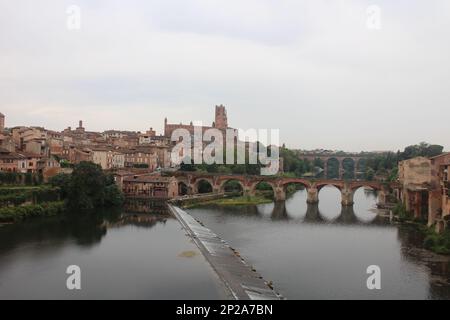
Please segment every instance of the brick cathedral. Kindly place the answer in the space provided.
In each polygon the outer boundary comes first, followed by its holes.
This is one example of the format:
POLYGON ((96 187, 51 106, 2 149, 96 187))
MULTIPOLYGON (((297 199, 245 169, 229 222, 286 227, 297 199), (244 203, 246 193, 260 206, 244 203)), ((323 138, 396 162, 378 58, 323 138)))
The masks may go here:
MULTIPOLYGON (((220 105, 215 107, 215 120, 210 127, 206 126, 201 127, 204 133, 207 129, 215 128, 220 130, 224 130, 228 129, 227 113, 224 105, 220 105)), ((189 125, 179 123, 181 124, 169 124, 167 118, 165 118, 164 127, 164 136, 171 137, 173 131, 177 129, 185 129, 189 131, 193 136, 194 132, 194 126, 191 120, 189 125)))

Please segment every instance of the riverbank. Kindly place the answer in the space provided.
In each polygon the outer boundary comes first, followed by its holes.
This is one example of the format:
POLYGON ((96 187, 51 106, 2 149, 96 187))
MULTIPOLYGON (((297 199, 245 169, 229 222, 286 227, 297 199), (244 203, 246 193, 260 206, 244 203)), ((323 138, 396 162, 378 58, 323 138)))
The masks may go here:
POLYGON ((436 254, 450 256, 450 230, 446 230, 442 233, 438 233, 434 230, 434 226, 428 226, 426 221, 421 220, 413 218, 412 214, 406 210, 405 206, 398 202, 392 209, 393 216, 396 221, 401 224, 410 226, 416 229, 423 237, 423 247, 428 250, 436 254))
POLYGON ((182 207, 187 208, 195 208, 205 206, 215 205, 220 206, 236 206, 255 205, 271 203, 274 201, 268 198, 257 196, 239 196, 237 197, 232 197, 222 198, 187 204, 182 207))
POLYGON ((66 210, 64 201, 56 201, 52 202, 47 202, 39 204, 33 205, 25 205, 10 207, 0 208, 0 223, 13 223, 22 221, 31 217, 45 217, 54 216, 62 213, 66 210))

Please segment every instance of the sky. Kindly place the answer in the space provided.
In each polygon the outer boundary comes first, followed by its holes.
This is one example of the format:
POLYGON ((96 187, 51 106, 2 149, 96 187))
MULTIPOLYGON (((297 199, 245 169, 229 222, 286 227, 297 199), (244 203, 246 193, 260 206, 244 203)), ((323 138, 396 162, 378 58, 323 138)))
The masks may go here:
POLYGON ((86 130, 99 131, 110 129, 144 131, 152 127, 162 134, 164 118, 173 123, 197 121, 210 125, 214 117, 214 105, 224 104, 227 108, 229 125, 235 128, 279 129, 281 142, 291 148, 308 149, 318 148, 350 151, 373 150, 397 150, 422 141, 439 144, 450 150, 450 0, 355 1, 351 0, 121 0, 38 0, 0 0, 0 111, 6 115, 6 126, 30 125, 56 130, 77 126, 79 120, 83 120, 86 130), (80 29, 72 29, 74 12, 66 10, 73 4, 80 10, 80 29), (379 8, 378 15, 370 8, 379 8))

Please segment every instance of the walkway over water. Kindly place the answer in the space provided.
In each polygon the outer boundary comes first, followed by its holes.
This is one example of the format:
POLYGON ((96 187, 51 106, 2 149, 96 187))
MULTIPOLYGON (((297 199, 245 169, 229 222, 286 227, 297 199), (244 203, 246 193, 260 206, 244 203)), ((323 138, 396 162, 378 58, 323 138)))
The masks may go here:
POLYGON ((237 300, 274 300, 283 299, 280 295, 276 293, 262 277, 259 273, 258 273, 241 258, 238 252, 232 249, 229 245, 210 230, 203 226, 190 215, 181 209, 169 204, 169 209, 180 222, 189 234, 230 292, 233 298, 237 300))

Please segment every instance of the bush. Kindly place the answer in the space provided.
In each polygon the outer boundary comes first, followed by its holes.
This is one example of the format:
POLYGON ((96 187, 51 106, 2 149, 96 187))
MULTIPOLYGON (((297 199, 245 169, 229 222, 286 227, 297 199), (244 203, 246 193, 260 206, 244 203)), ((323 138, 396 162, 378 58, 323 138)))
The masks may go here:
POLYGON ((70 177, 70 180, 68 184, 68 191, 67 198, 69 208, 84 211, 89 211, 93 209, 117 205, 121 205, 123 201, 123 197, 121 192, 114 183, 114 179, 108 175, 107 177, 100 166, 91 162, 82 162, 76 165, 70 177))
POLYGON ((31 202, 34 204, 45 202, 58 201, 60 197, 60 189, 47 186, 42 186, 38 187, 20 187, 0 188, 0 205, 7 206, 11 205, 16 206, 23 204, 26 202, 31 202))
POLYGON ((104 205, 107 207, 118 207, 124 204, 124 197, 122 193, 116 185, 110 185, 105 188, 105 196, 104 205))
POLYGON ((436 244, 436 240, 434 235, 429 235, 427 236, 426 236, 423 242, 424 249, 425 248, 431 250, 436 244))
POLYGON ((44 216, 52 216, 63 213, 65 209, 64 202, 60 201, 56 202, 50 202, 37 205, 29 205, 14 207, 8 207, 0 209, 0 222, 15 222, 24 220, 31 217, 44 216))
POLYGON ((441 234, 437 234, 437 233, 430 229, 428 229, 427 232, 428 235, 425 238, 423 242, 423 246, 427 249, 439 254, 449 255, 450 253, 450 230, 446 230, 445 232, 441 234))
POLYGON ((61 173, 50 178, 48 182, 51 186, 60 188, 61 193, 61 197, 66 199, 67 195, 70 181, 71 177, 69 174, 61 173))

